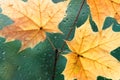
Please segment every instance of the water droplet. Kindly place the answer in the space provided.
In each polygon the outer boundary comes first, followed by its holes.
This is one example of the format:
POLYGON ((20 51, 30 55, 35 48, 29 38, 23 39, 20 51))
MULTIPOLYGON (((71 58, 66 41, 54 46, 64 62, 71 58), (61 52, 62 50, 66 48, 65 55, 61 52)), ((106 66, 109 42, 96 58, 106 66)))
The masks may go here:
POLYGON ((42 80, 42 78, 40 76, 38 80, 42 80))
POLYGON ((7 53, 5 52, 1 53, 4 55, 7 53))
POLYGON ((51 57, 53 55, 49 54, 48 53, 48 57, 51 57))
POLYGON ((49 78, 46 80, 51 80, 49 78))
POLYGON ((31 75, 33 73, 31 71, 27 74, 31 75))
POLYGON ((17 69, 19 71, 21 68, 19 65, 17 69))
POLYGON ((44 57, 45 56, 48 54, 44 53, 44 57))
POLYGON ((66 20, 69 20, 67 17, 66 20))
POLYGON ((53 38, 56 39, 58 37, 56 36, 53 38))
POLYGON ((66 20, 63 20, 64 23, 66 23, 66 20))
POLYGON ((23 55, 24 58, 27 56, 23 55))
POLYGON ((5 56, 4 58, 3 56, 2 60, 6 60, 5 56))
POLYGON ((71 7, 71 4, 69 4, 69 7, 71 7))
POLYGON ((119 27, 120 25, 119 24, 115 25, 119 27))
POLYGON ((46 72, 45 75, 48 75, 48 72, 46 72))
POLYGON ((22 77, 22 74, 19 74, 20 77, 22 77))

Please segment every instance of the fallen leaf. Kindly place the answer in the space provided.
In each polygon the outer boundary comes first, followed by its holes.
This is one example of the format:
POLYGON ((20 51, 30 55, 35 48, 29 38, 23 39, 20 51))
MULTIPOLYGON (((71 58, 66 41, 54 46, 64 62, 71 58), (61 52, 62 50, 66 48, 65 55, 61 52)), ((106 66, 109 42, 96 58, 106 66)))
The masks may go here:
POLYGON ((67 62, 66 67, 62 74, 64 74, 65 80, 97 80, 97 76, 103 76, 108 78, 112 78, 114 80, 119 80, 120 78, 120 64, 118 60, 111 55, 110 56, 110 52, 119 46, 120 46, 120 32, 114 32, 111 27, 105 30, 98 32, 93 32, 90 25, 89 20, 88 18, 87 22, 80 27, 76 29, 75 35, 72 41, 66 41, 66 42, 68 46, 71 51, 69 54, 63 55, 67 58, 67 62))
POLYGON ((102 30, 102 28, 104 21, 106 17, 111 17, 115 18, 118 22, 119 24, 120 22, 120 0, 87 0, 87 2, 90 8, 92 17, 96 24, 97 24, 98 28, 98 30, 102 30))
POLYGON ((9 25, 1 30, 0 31, 0 35, 8 39, 7 40, 7 41, 16 40, 14 39, 21 40, 22 42, 22 46, 21 50, 22 50, 28 47, 33 47, 38 43, 41 41, 44 41, 46 38, 46 32, 58 33, 58 32, 62 33, 61 32, 58 28, 58 26, 60 22, 63 18, 65 16, 65 12, 70 1, 70 0, 65 1, 57 3, 58 4, 53 3, 52 0, 29 0, 26 2, 25 2, 21 0, 0 0, 0 5, 2 9, 2 14, 4 14, 11 18, 14 22, 13 24, 9 25))

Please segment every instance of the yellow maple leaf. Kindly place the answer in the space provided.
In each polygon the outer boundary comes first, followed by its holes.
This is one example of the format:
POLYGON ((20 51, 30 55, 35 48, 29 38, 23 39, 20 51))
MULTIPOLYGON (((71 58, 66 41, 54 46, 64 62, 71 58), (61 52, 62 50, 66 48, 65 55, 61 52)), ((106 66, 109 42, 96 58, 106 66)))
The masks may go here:
POLYGON ((119 46, 120 46, 120 32, 116 32, 112 31, 112 28, 109 28, 100 32, 93 32, 90 25, 89 20, 87 20, 87 22, 83 25, 80 27, 76 29, 75 36, 72 41, 66 41, 67 44, 71 51, 69 54, 65 55, 66 59, 67 57, 67 62, 66 67, 62 74, 64 74, 65 80, 75 80, 73 79, 82 80, 97 80, 97 76, 103 76, 108 78, 112 78, 114 80, 119 80, 120 78, 120 65, 119 61, 112 56, 111 57, 110 52, 119 46))
POLYGON ((45 32, 52 32, 56 33, 57 32, 62 32, 58 29, 58 25, 65 15, 65 12, 70 1, 71 0, 63 1, 65 2, 60 2, 56 4, 51 1, 53 0, 29 0, 26 2, 25 2, 21 0, 0 0, 0 5, 2 9, 2 13, 6 15, 11 18, 14 22, 14 23, 4 28, 2 29, 4 30, 0 30, 0 35, 8 39, 6 40, 9 41, 16 39, 19 40, 21 40, 23 45, 21 49, 21 50, 26 48, 27 47, 33 47, 38 43, 41 41, 44 41, 46 39, 46 35, 45 32))
POLYGON ((120 0, 87 0, 88 5, 90 6, 91 14, 93 19, 97 25, 98 26, 98 30, 102 30, 102 28, 104 21, 106 17, 111 17, 115 18, 118 22, 119 24, 120 22, 120 0))

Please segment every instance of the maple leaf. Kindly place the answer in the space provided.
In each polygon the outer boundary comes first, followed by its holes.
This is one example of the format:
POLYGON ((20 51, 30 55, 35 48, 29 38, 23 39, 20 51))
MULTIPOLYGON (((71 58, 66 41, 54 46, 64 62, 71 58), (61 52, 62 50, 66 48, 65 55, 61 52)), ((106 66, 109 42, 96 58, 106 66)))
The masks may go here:
POLYGON ((120 22, 120 0, 87 0, 87 2, 90 8, 92 17, 96 24, 97 24, 98 28, 98 30, 102 30, 102 28, 104 21, 106 17, 111 17, 115 18, 118 22, 119 24, 120 22))
POLYGON ((64 74, 65 78, 65 80, 75 80, 73 79, 82 80, 96 80, 97 78, 97 76, 103 76, 108 78, 112 78, 114 80, 119 80, 120 78, 120 64, 118 60, 112 56, 111 57, 110 52, 119 46, 120 46, 120 32, 116 32, 112 31, 112 28, 109 28, 100 32, 93 32, 90 25, 89 20, 87 20, 87 22, 83 25, 80 27, 76 29, 75 35, 72 41, 66 41, 67 44, 71 51, 69 54, 65 55, 63 55, 67 58, 67 62, 66 67, 62 74, 64 74))
POLYGON ((58 25, 65 15, 65 12, 70 1, 71 0, 63 1, 65 2, 60 2, 56 4, 51 1, 53 0, 29 0, 26 2, 25 2, 21 0, 0 0, 0 4, 2 9, 2 13, 6 15, 11 18, 14 22, 13 24, 9 25, 1 30, 0 31, 0 35, 8 39, 6 40, 9 41, 16 39, 19 40, 21 40, 23 45, 22 46, 21 50, 22 50, 28 47, 33 47, 38 43, 41 41, 44 41, 46 39, 46 35, 45 32, 51 32, 55 33, 58 32, 62 33, 61 32, 58 28, 58 25))

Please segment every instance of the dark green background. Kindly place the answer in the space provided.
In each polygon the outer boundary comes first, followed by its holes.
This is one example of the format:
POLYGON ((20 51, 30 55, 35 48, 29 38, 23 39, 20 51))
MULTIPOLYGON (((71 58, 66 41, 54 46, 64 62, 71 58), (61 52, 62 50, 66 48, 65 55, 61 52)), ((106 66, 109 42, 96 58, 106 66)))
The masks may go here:
MULTIPOLYGON (((50 44, 48 40, 45 40, 45 41, 38 44, 33 48, 28 48, 20 52, 18 52, 21 46, 21 45, 20 41, 16 40, 11 42, 5 42, 5 40, 4 38, 0 38, 0 80, 51 80, 51 77, 53 73, 53 68, 55 52, 52 49, 50 44)), ((60 30, 65 34, 54 34, 46 33, 47 35, 53 43, 57 49, 61 49, 62 45, 60 44, 63 44, 66 36, 72 27, 76 28, 75 27, 75 26, 79 27, 81 25, 85 22, 87 18, 90 13, 88 5, 85 3, 79 15, 80 15, 76 24, 77 25, 72 26, 75 20, 82 2, 82 0, 72 0, 66 12, 67 14, 65 18, 63 19, 59 25, 60 30)), ((66 61, 66 60, 64 57, 60 55, 57 65, 56 76, 55 80, 64 80, 64 78, 62 74, 61 74, 65 67, 66 61)), ((103 29, 105 29, 111 25, 111 24, 115 24, 113 25, 113 29, 114 31, 118 31, 120 30, 119 26, 120 27, 115 20, 109 17, 108 17, 105 22, 103 29)), ((5 26, 13 23, 13 21, 9 18, 6 16, 2 14, 0 14, 0 29, 1 29, 5 26)), ((120 59, 120 48, 115 49, 117 50, 112 51, 112 55, 118 59, 119 61, 120 59)), ((97 31, 97 29, 95 23, 91 20, 90 20, 92 27, 93 31, 97 31)), ((66 45, 62 54, 66 54, 70 51, 66 45)), ((98 80, 112 80, 99 76, 98 76, 98 80)), ((68 40, 70 40, 73 38, 74 34, 74 30, 73 30, 68 40)), ((53 2, 57 4, 59 2, 64 1, 62 0, 53 0, 53 2)), ((22 0, 26 2, 28 1, 26 0, 22 0)), ((2 12, 2 9, 0 9, 0 12, 2 12)))

